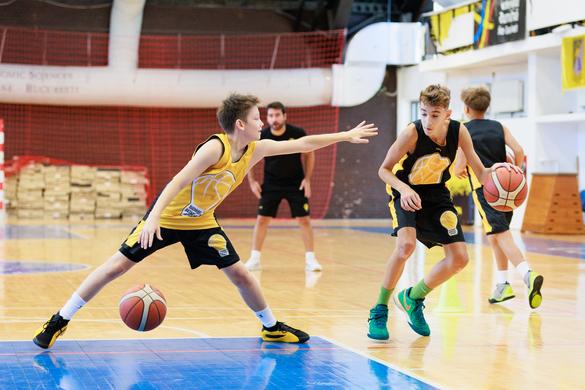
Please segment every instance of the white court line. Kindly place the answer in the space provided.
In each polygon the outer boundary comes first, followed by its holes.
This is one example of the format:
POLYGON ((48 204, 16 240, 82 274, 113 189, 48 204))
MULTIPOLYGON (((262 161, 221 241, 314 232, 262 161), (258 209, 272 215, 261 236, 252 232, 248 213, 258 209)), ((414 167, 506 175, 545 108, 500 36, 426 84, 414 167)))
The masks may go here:
POLYGON ((383 360, 377 358, 348 346, 341 343, 326 336, 316 336, 345 349, 366 358, 377 362, 403 374, 416 379, 424 383, 435 387, 439 389, 448 390, 452 390, 445 386, 436 383, 417 374, 413 373, 408 370, 403 369, 393 364, 383 360))

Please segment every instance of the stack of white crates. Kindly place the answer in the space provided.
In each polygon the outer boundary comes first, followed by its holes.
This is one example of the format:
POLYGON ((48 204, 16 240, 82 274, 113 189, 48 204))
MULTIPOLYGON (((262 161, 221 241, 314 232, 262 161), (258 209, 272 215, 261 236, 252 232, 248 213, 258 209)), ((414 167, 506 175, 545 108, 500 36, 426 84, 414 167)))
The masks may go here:
POLYGON ((135 220, 143 217, 147 210, 147 198, 146 187, 148 183, 148 179, 146 177, 146 172, 142 171, 122 171, 121 176, 122 215, 123 219, 131 219, 135 220))
POLYGON ((44 166, 41 164, 33 164, 25 167, 20 173, 18 183, 16 196, 18 205, 18 210, 17 214, 19 218, 42 219, 44 215, 43 204, 44 176, 44 166))
POLYGON ((68 219, 72 221, 94 220, 95 218, 106 219, 116 219, 122 217, 126 219, 141 219, 147 210, 147 187, 149 183, 146 174, 146 170, 123 170, 106 167, 93 167, 82 165, 52 165, 30 164, 17 173, 10 176, 6 181, 5 190, 6 208, 9 216, 21 218, 40 219, 68 219))
POLYGON ((45 183, 44 196, 44 219, 67 219, 69 215, 69 199, 71 190, 70 181, 70 167, 67 165, 48 165, 44 167, 44 179, 45 183))
POLYGON ((120 218, 121 214, 121 204, 120 181, 121 173, 119 169, 114 169, 98 168, 96 175, 95 185, 97 196, 97 204, 95 213, 95 217, 100 219, 109 218, 120 218))
POLYGON ((95 218, 96 200, 96 193, 94 183, 96 176, 97 169, 98 168, 80 165, 71 166, 71 174, 70 178, 71 188, 70 211, 69 219, 72 221, 93 220, 95 218))
POLYGON ((4 192, 5 198, 5 206, 8 217, 17 217, 18 210, 17 191, 18 184, 19 174, 14 174, 9 177, 6 180, 4 192))

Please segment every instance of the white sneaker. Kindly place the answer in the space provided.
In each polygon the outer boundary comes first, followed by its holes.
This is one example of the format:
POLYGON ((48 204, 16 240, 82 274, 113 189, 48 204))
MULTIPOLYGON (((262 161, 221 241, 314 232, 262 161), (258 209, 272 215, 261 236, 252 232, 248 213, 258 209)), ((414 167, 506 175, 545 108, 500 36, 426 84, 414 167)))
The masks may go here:
POLYGON ((316 284, 318 280, 322 275, 322 272, 313 272, 306 270, 306 287, 314 287, 316 284))
POLYGON ((318 263, 316 259, 306 259, 306 265, 305 270, 308 271, 320 271, 322 270, 322 266, 318 263))
POLYGON ((260 259, 258 258, 250 258, 245 264, 245 266, 247 269, 251 271, 256 270, 261 270, 262 268, 260 264, 260 259))

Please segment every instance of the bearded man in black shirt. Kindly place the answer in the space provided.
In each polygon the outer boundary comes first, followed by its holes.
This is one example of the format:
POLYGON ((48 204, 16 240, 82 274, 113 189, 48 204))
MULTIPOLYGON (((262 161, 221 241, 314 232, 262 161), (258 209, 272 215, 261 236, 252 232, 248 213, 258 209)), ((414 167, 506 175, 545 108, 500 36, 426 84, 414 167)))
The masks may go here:
MULTIPOLYGON (((321 271, 322 267, 315 258, 313 246, 313 233, 310 221, 308 199, 311 195, 310 179, 313 171, 314 163, 314 152, 304 153, 305 159, 305 170, 301 158, 302 153, 265 157, 264 174, 264 180, 262 186, 255 180, 253 169, 248 172, 248 179, 252 191, 259 200, 258 217, 254 228, 252 254, 245 266, 250 270, 261 270, 260 259, 261 249, 266 236, 267 229, 272 218, 276 216, 280 202, 284 199, 288 200, 292 216, 296 218, 299 224, 306 253, 306 271, 321 271)), ((297 139, 307 135, 304 129, 287 123, 286 109, 281 102, 272 102, 267 107, 267 119, 269 126, 261 130, 261 139, 270 139, 278 141, 297 139)))

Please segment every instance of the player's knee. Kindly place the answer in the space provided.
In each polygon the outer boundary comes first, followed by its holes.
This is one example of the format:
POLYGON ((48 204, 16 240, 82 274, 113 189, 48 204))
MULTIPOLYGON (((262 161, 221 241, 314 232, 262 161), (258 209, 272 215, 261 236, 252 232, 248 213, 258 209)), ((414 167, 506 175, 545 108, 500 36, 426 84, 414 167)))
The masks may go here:
POLYGON ((468 257, 467 253, 463 253, 453 257, 450 262, 453 270, 458 273, 459 272, 466 267, 469 261, 469 257, 468 257))
POLYGON ((311 227, 310 220, 308 217, 298 217, 297 219, 299 224, 301 227, 305 227, 309 228, 311 227))
POLYGON ((245 289, 250 287, 253 283, 253 278, 247 270, 244 271, 246 272, 239 272, 232 275, 230 279, 235 286, 240 289, 245 289))
POLYGON ((397 245, 396 251, 398 255, 399 259, 406 261, 413 253, 415 249, 417 243, 409 241, 405 241, 397 245))
POLYGON ((106 276, 108 280, 112 280, 124 274, 127 270, 121 263, 117 262, 107 262, 106 265, 105 270, 106 276))
POLYGON ((107 280, 113 280, 127 272, 131 267, 128 267, 128 262, 122 261, 116 258, 117 257, 113 257, 104 264, 104 268, 107 280))

